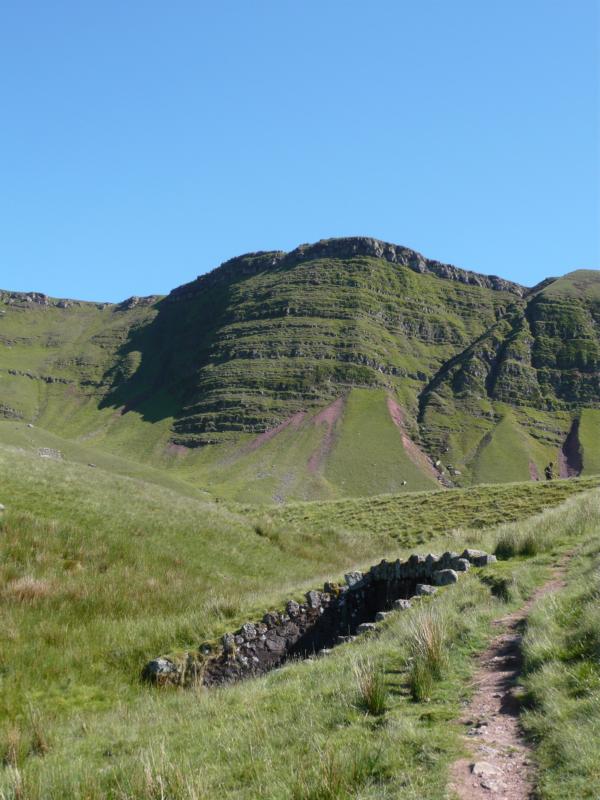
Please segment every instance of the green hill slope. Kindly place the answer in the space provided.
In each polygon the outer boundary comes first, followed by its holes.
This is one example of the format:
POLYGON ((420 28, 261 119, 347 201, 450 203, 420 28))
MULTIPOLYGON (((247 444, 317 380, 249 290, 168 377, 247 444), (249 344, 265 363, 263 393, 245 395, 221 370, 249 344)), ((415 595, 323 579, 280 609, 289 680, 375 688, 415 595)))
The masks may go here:
POLYGON ((289 253, 265 252, 238 257, 165 297, 133 298, 118 305, 54 300, 38 294, 0 292, 0 413, 6 420, 29 424, 84 447, 171 471, 174 477, 228 498, 270 503, 291 499, 330 498, 484 482, 523 480, 540 476, 551 460, 558 475, 593 474, 600 458, 594 413, 600 408, 600 280, 598 271, 580 270, 530 290, 499 278, 479 275, 428 259, 406 248, 358 237, 304 245, 289 253))
POLYGON ((342 775, 347 796, 358 791, 377 798, 384 791, 398 797, 443 796, 447 766, 459 750, 457 719, 477 654, 492 633, 490 619, 504 614, 546 576, 552 549, 570 550, 597 531, 599 515, 597 492, 573 498, 568 505, 527 520, 532 511, 551 506, 598 483, 587 479, 290 505, 263 512, 241 507, 235 511, 190 494, 186 487, 161 486, 154 480, 114 473, 115 462, 84 469, 77 450, 61 459, 41 458, 32 448, 47 440, 25 441, 26 430, 14 447, 0 446, 1 500, 7 506, 0 518, 0 582, 3 640, 0 656, 0 795, 35 799, 67 797, 189 798, 206 796, 286 798, 319 797, 324 783, 342 775), (439 552, 468 544, 489 549, 506 533, 544 543, 538 556, 497 563, 489 575, 474 569, 457 587, 439 591, 434 609, 450 609, 448 651, 452 659, 427 705, 412 702, 406 691, 408 652, 405 647, 416 609, 389 622, 378 636, 336 649, 328 659, 291 664, 260 679, 209 692, 152 690, 139 681, 140 667, 153 655, 194 647, 330 579, 379 559, 406 556, 415 547, 439 552), (385 666, 388 693, 384 718, 367 716, 357 694, 355 671, 365 661, 385 666), (477 530, 454 531, 477 514, 477 530), (511 519, 520 521, 495 531, 492 524, 511 519), (496 587, 507 588, 504 599, 493 595, 496 587))

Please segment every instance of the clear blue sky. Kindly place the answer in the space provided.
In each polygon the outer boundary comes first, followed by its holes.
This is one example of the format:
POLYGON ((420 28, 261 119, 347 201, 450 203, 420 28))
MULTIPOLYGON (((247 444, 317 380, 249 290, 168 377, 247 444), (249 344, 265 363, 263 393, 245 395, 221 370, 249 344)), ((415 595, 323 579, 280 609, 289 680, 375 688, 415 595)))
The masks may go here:
POLYGON ((599 266, 599 4, 594 0, 372 0, 240 0, 140 1, 3 0, 0 4, 0 287, 90 299, 118 300, 133 294, 164 293, 236 254, 255 249, 293 249, 297 244, 331 236, 365 234, 410 246, 435 259, 533 284, 545 276, 599 266))

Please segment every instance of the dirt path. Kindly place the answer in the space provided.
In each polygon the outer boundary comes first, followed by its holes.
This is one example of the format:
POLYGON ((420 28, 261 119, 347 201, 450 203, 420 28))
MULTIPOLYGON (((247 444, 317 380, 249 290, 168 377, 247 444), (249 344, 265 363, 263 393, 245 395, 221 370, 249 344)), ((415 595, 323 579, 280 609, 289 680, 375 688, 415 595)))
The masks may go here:
POLYGON ((476 692, 460 721, 467 727, 466 736, 473 757, 456 761, 451 770, 450 796, 466 800, 479 800, 486 797, 495 800, 526 800, 532 796, 534 776, 530 759, 530 750, 523 737, 519 722, 519 704, 514 695, 514 686, 522 668, 521 640, 523 624, 536 601, 546 594, 556 591, 564 586, 563 575, 569 556, 565 556, 553 571, 553 577, 535 592, 524 606, 507 616, 493 621, 501 630, 480 658, 479 667, 474 679, 476 692))

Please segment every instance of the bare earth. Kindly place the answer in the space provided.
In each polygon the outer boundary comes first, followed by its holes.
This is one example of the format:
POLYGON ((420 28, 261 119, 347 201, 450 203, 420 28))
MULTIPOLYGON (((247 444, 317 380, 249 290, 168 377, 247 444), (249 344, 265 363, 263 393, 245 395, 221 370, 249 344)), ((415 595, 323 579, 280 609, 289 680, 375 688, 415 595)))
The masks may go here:
POLYGON ((311 455, 308 461, 308 466, 309 472, 313 473, 317 472, 325 460, 332 448, 335 440, 335 428, 337 421, 341 418, 344 408, 346 398, 342 396, 335 401, 316 415, 313 420, 313 425, 325 425, 326 429, 321 443, 311 455))
POLYGON ((533 796, 534 777, 529 748, 523 737, 519 722, 519 706, 514 694, 514 687, 522 667, 521 643, 522 637, 520 631, 532 606, 541 596, 559 589, 565 584, 562 578, 566 562, 565 558, 555 570, 553 578, 537 590, 524 606, 511 614, 494 621, 500 632, 481 656, 479 668, 473 680, 477 690, 460 721, 467 727, 466 736, 473 757, 456 761, 451 770, 450 783, 450 796, 466 800, 527 800, 533 796))
POLYGON ((404 420, 404 414, 403 410, 400 406, 392 397, 388 396, 387 401, 388 410, 393 422, 397 426, 400 431, 403 446, 408 456, 415 465, 437 480, 440 478, 440 474, 435 468, 429 457, 410 437, 407 432, 404 420))

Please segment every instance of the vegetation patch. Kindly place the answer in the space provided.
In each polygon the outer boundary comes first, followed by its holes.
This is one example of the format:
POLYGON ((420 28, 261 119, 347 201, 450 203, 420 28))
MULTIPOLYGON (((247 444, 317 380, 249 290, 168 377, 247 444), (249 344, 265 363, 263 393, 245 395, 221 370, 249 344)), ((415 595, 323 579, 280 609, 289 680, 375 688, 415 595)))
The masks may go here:
POLYGON ((596 534, 573 560, 568 572, 566 589, 542 600, 535 608, 530 618, 524 640, 525 672, 524 686, 529 707, 523 718, 525 728, 535 745, 536 756, 539 763, 539 796, 551 800, 562 797, 596 798, 600 774, 600 545, 596 534))

